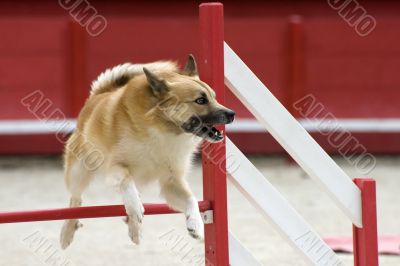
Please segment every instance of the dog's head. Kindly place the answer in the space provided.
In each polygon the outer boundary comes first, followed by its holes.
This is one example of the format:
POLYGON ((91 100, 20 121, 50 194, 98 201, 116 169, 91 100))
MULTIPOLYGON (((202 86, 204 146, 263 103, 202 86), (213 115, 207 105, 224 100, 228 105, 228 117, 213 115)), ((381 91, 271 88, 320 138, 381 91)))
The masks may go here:
POLYGON ((191 54, 183 71, 179 73, 173 72, 161 72, 153 73, 144 67, 144 70, 148 83, 151 88, 152 92, 157 99, 157 107, 159 115, 179 129, 183 132, 193 134, 212 142, 218 142, 223 140, 223 134, 214 127, 215 125, 228 124, 234 120, 235 112, 218 103, 215 92, 204 82, 199 79, 196 63, 194 58, 191 54))

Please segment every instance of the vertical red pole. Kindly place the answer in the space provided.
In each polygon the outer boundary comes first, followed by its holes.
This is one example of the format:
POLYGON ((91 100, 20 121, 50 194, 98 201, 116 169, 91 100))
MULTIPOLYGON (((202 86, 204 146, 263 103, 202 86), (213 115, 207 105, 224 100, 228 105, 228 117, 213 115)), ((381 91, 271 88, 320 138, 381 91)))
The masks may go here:
MULTIPOLYGON (((226 158, 225 141, 219 143, 213 144, 206 143, 203 147, 202 155, 203 167, 203 194, 204 200, 210 201, 214 212, 214 223, 205 225, 205 247, 206 265, 221 266, 229 266, 228 241, 227 212, 226 164, 226 158)), ((219 102, 223 105, 225 100, 224 69, 224 54, 223 50, 224 36, 223 5, 220 3, 206 3, 200 5, 200 51, 199 64, 200 78, 211 86, 215 91, 219 102)), ((225 130, 222 125, 218 130, 225 130)))
MULTIPOLYGON (((304 89, 305 87, 304 80, 304 29, 303 18, 298 15, 293 15, 289 17, 288 30, 288 43, 287 47, 288 51, 288 62, 286 79, 287 78, 286 85, 287 83, 286 101, 285 106, 294 117, 299 118, 300 114, 294 107, 295 102, 299 100, 304 94, 304 89)), ((296 163, 290 155, 287 152, 285 157, 288 164, 292 164, 296 163)))
POLYGON ((68 66, 70 75, 69 78, 70 81, 68 91, 67 89, 69 95, 68 100, 69 109, 68 112, 68 116, 72 118, 77 116, 83 106, 85 101, 89 94, 89 83, 87 80, 86 49, 86 42, 87 34, 85 30, 82 26, 72 20, 69 24, 70 38, 70 45, 68 59, 68 66))
POLYGON ((294 103, 302 97, 304 93, 305 82, 304 77, 305 77, 304 72, 305 63, 304 56, 304 26, 302 17, 298 15, 294 15, 289 18, 289 58, 288 81, 288 105, 287 107, 293 116, 299 117, 299 113, 294 109, 294 103))
POLYGON ((378 266, 378 247, 377 224, 376 197, 376 185, 375 180, 368 178, 356 178, 354 181, 361 191, 362 205, 362 217, 363 227, 359 228, 353 225, 353 238, 354 260, 354 266, 378 266))

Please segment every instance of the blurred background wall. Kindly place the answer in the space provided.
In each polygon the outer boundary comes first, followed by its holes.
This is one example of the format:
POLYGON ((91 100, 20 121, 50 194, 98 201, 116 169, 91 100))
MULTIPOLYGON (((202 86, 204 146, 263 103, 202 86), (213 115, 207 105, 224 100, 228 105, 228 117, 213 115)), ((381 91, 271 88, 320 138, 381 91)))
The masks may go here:
MULTIPOLYGON (((105 69, 124 62, 145 62, 163 59, 178 60, 182 65, 188 54, 198 55, 199 42, 198 33, 198 2, 180 1, 89 1, 98 13, 106 19, 107 25, 98 36, 91 36, 84 25, 90 18, 90 13, 85 13, 85 3, 68 11, 62 6, 74 1, 21 1, 0 1, 0 154, 56 154, 62 152, 63 144, 56 136, 57 132, 67 133, 73 126, 61 122, 65 119, 75 119, 87 96, 91 82, 105 69), (37 104, 31 109, 29 103, 37 104)), ((345 127, 369 152, 391 154, 400 153, 400 110, 398 102, 400 97, 400 33, 399 1, 359 1, 363 7, 376 21, 376 26, 370 34, 361 37, 347 21, 356 20, 358 15, 350 6, 340 14, 325 1, 250 1, 225 1, 225 40, 286 107, 303 122, 307 122, 306 118, 293 107, 294 103, 305 96, 310 95, 323 105, 324 113, 308 115, 323 120, 326 113, 331 112, 337 120, 346 123, 345 127)), ((283 153, 283 149, 267 134, 261 132, 259 125, 232 94, 228 93, 226 104, 237 111, 238 119, 230 128, 230 136, 240 148, 249 153, 283 153)), ((338 149, 318 130, 311 125, 308 129, 324 148, 333 154, 338 149)))

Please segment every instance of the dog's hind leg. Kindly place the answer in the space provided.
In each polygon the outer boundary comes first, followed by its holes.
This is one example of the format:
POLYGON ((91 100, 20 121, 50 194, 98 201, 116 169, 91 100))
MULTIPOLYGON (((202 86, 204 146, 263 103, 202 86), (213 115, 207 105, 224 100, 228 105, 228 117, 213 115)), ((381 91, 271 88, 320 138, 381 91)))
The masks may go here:
MULTIPOLYGON (((70 220, 66 220, 63 225, 60 236, 60 242, 62 249, 66 249, 71 243, 73 239, 75 231, 82 226, 78 219, 72 219, 70 220)), ((71 197, 69 207, 77 207, 81 206, 81 198, 75 198, 71 197)))
MULTIPOLYGON (((84 190, 85 190, 92 179, 92 174, 82 165, 80 161, 73 161, 71 165, 66 166, 65 176, 67 187, 71 195, 69 207, 80 207, 82 202, 81 197, 84 190)), ((67 248, 71 243, 73 239, 75 231, 82 226, 78 219, 71 219, 65 221, 61 230, 60 239, 60 244, 63 249, 67 248)))
POLYGON ((171 178, 161 183, 161 194, 166 200, 169 206, 174 209, 180 211, 184 213, 186 217, 186 221, 187 229, 189 233, 193 238, 200 239, 204 239, 204 227, 202 219, 200 213, 197 200, 191 191, 185 179, 181 178, 171 178))

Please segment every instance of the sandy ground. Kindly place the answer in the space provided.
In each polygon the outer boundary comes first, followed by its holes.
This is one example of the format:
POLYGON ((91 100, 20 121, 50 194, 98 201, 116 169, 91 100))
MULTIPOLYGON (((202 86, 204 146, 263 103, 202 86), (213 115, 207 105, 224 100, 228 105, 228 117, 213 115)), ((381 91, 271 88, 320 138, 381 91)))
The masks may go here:
MULTIPOLYGON (((192 239, 187 235, 183 215, 176 214, 160 216, 146 216, 144 220, 143 239, 140 246, 133 246, 127 235, 127 229, 121 218, 91 219, 83 220, 84 227, 78 231, 72 246, 65 251, 61 250, 58 241, 58 235, 63 221, 40 222, 0 225, 0 265, 74 265, 78 266, 97 265, 195 265, 203 256, 202 244, 192 239), (179 248, 173 245, 171 238, 181 239, 179 248)), ((68 196, 63 184, 61 163, 58 157, 0 158, 0 210, 10 210, 65 207, 68 201, 68 196)), ((252 157, 251 159, 272 183, 280 190, 311 225, 323 236, 351 235, 351 224, 342 213, 312 180, 305 175, 299 167, 285 163, 285 159, 272 157, 252 157)), ((281 238, 268 223, 244 198, 233 186, 229 183, 229 221, 230 229, 237 237, 254 255, 263 265, 306 265, 281 238)), ((378 158, 377 168, 370 174, 377 179, 378 192, 379 233, 383 235, 400 234, 400 158, 394 157, 378 158)), ((120 204, 120 197, 102 180, 96 180, 88 190, 84 198, 84 205, 101 204, 120 204)), ((196 162, 189 180, 196 194, 201 196, 201 169, 196 162)), ((158 196, 157 188, 153 186, 142 194, 145 202, 158 202, 162 201, 158 196)), ((400 256, 381 256, 380 265, 400 266, 400 256)), ((358 176, 356 170, 339 158, 338 162, 350 176, 358 176)), ((346 265, 352 265, 352 255, 340 255, 346 265)))

